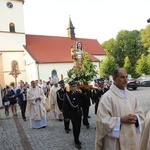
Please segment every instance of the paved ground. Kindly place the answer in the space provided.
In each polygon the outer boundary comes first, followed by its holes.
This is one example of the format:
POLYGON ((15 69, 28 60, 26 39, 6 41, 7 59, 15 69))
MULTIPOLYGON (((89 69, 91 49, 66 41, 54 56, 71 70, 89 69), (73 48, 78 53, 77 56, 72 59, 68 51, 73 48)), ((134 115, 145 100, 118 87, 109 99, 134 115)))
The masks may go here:
MULTIPOLYGON (((47 127, 43 129, 30 129, 29 122, 29 117, 27 114, 27 121, 25 122, 22 120, 19 107, 18 108, 18 115, 17 117, 13 117, 11 113, 9 117, 5 117, 4 113, 4 109, 0 109, 0 113, 1 117, 0 122, 0 150, 71 150, 76 150, 76 149, 73 142, 73 138, 72 131, 68 134, 65 133, 63 123, 56 120, 54 118, 52 113, 49 113, 47 117, 47 127)), ((93 104, 90 108, 90 114, 91 118, 89 120, 91 127, 90 129, 86 129, 82 124, 80 139, 83 143, 82 148, 84 150, 94 150, 95 132, 95 117, 93 104)), ((143 108, 146 114, 150 107, 150 88, 138 88, 137 90, 132 92, 137 96, 137 97, 140 104, 143 108)))

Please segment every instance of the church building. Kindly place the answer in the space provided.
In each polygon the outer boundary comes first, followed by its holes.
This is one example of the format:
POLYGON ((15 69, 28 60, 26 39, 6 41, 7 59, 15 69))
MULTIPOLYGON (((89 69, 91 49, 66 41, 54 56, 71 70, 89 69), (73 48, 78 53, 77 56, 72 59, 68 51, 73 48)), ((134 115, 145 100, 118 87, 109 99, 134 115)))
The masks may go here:
POLYGON ((100 62, 105 59, 106 53, 102 47, 96 39, 77 38, 75 35, 75 28, 72 23, 71 19, 69 17, 69 22, 68 27, 66 33, 66 35, 68 31, 68 37, 55 36, 41 35, 37 35, 25 34, 24 17, 23 12, 23 8, 24 0, 0 0, 0 60, 0 83, 3 87, 13 81, 16 83, 21 80, 30 83, 31 80, 37 80, 41 79, 47 81, 49 77, 57 76, 59 79, 67 77, 67 71, 73 67, 73 61, 71 57, 71 46, 76 44, 78 41, 82 42, 83 47, 83 51, 88 52, 89 55, 93 62, 97 66, 97 70, 99 74, 100 62))

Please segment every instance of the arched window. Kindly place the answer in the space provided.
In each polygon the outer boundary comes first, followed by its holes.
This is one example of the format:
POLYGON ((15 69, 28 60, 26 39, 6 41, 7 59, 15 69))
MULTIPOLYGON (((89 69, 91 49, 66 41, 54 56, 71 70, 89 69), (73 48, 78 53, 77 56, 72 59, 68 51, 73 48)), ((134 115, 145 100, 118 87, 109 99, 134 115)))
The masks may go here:
POLYGON ((54 70, 52 72, 52 84, 54 84, 58 83, 58 79, 57 72, 58 71, 54 70))
POLYGON ((14 23, 10 23, 9 26, 10 32, 15 32, 15 27, 14 23))
POLYGON ((52 78, 55 77, 57 77, 57 72, 58 71, 54 70, 52 72, 52 78))

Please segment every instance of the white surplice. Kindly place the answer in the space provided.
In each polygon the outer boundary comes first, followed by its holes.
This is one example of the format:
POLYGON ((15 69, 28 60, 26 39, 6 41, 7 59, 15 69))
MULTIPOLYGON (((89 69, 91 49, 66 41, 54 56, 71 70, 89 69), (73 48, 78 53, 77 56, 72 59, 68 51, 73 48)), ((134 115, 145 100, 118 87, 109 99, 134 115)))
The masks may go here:
POLYGON ((131 92, 126 89, 124 90, 126 91, 121 91, 114 85, 110 86, 110 90, 105 93, 102 97, 98 107, 96 123, 96 138, 95 145, 96 143, 95 149, 98 150, 138 150, 139 148, 139 143, 140 133, 144 119, 144 113, 140 107, 137 101, 137 99, 131 92), (121 125, 120 118, 129 114, 133 114, 137 115, 138 119, 139 126, 138 128, 133 124, 128 124, 122 123, 121 125))
POLYGON ((46 126, 46 113, 45 102, 46 104, 45 98, 46 98, 43 92, 44 91, 39 88, 40 87, 33 88, 31 87, 27 92, 27 112, 29 112, 30 118, 30 124, 31 128, 40 128, 44 126, 46 126), (40 100, 36 100, 37 97, 40 97, 40 100))

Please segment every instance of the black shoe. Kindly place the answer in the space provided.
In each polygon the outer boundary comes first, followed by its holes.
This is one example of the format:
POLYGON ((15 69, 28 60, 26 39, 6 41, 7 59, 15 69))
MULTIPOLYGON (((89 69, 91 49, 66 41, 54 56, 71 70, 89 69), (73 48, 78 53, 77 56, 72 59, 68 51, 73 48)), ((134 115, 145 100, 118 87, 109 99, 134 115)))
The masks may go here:
POLYGON ((89 115, 88 118, 91 118, 89 115))
POLYGON ((57 119, 61 122, 64 120, 61 119, 57 119))
POLYGON ((70 127, 68 130, 71 131, 70 127))
POLYGON ((26 121, 26 119, 22 119, 25 121, 26 121))
POLYGON ((43 126, 39 128, 38 129, 46 128, 45 127, 47 126, 43 126))
POLYGON ((79 144, 82 145, 82 143, 83 142, 79 141, 79 144))
POLYGON ((79 144, 75 143, 75 147, 79 149, 81 149, 81 145, 78 143, 79 144))
POLYGON ((7 110, 5 114, 7 115, 5 116, 9 116, 9 112, 7 110))
POLYGON ((69 130, 66 130, 67 135, 69 132, 69 130))

